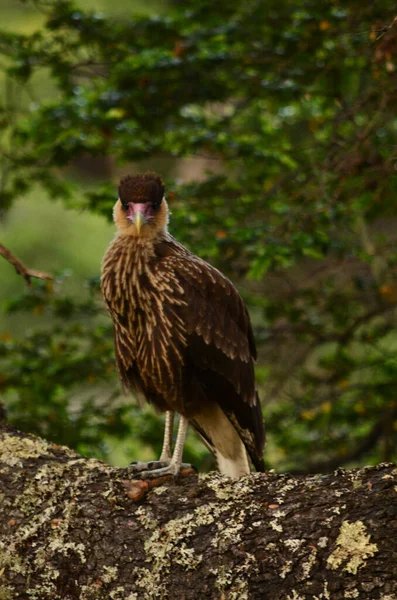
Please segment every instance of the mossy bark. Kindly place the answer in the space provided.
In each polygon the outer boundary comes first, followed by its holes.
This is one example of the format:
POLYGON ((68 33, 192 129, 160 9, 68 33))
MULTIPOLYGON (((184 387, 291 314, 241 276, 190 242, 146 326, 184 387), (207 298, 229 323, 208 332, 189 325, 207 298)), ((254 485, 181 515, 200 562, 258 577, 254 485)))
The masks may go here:
POLYGON ((130 500, 126 471, 80 457, 70 450, 18 432, 6 426, 0 426, 0 600, 64 600, 203 599, 336 600, 349 598, 397 600, 397 467, 387 464, 351 471, 339 471, 332 474, 300 477, 270 473, 253 475, 234 482, 216 474, 187 478, 178 483, 157 488, 138 504, 130 500))

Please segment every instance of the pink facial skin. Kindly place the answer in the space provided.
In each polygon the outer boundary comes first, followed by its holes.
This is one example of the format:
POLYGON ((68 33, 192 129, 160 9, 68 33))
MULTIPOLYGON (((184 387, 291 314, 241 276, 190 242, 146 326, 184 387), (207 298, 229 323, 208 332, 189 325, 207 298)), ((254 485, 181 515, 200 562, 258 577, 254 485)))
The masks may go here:
POLYGON ((154 218, 154 213, 151 201, 146 203, 130 203, 127 212, 127 219, 133 222, 135 221, 137 213, 140 212, 143 218, 146 222, 154 218))

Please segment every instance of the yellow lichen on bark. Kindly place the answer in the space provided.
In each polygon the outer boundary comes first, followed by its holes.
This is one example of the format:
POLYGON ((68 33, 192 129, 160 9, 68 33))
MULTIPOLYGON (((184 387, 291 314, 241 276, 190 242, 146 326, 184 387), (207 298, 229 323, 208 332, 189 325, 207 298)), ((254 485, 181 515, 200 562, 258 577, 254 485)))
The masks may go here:
POLYGON ((0 461, 11 467, 18 466, 22 466, 22 459, 35 458, 48 453, 49 444, 43 440, 26 438, 21 438, 9 435, 4 435, 0 442, 0 461))
POLYGON ((327 563, 329 568, 334 570, 338 568, 343 562, 348 561, 342 569, 355 575, 359 568, 365 565, 365 559, 372 557, 378 550, 377 544, 370 543, 370 535, 366 533, 366 527, 362 521, 358 521, 351 523, 345 520, 342 524, 339 535, 336 541, 336 548, 328 558, 327 563))

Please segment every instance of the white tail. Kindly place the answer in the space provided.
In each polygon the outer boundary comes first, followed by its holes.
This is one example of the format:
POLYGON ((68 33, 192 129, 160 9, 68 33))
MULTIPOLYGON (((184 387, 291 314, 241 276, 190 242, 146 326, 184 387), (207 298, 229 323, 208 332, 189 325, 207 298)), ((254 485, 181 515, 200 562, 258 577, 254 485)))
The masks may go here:
POLYGON ((248 456, 244 445, 235 429, 227 417, 218 405, 213 405, 204 409, 199 415, 195 415, 194 419, 199 425, 211 441, 216 451, 216 455, 219 471, 226 476, 236 479, 251 472, 248 456))

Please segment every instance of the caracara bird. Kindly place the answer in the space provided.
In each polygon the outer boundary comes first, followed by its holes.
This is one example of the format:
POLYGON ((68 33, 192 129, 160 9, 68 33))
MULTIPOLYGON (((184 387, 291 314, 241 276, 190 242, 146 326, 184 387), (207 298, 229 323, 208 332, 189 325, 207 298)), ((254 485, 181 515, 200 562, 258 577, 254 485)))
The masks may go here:
POLYGON ((264 426, 254 376, 255 345, 249 317, 245 304, 233 284, 215 268, 189 251, 168 233, 167 226, 169 213, 164 194, 165 189, 161 177, 151 172, 122 178, 119 187, 119 197, 114 208, 114 219, 118 232, 103 258, 101 286, 106 305, 113 320, 116 362, 124 388, 145 399, 160 411, 166 413, 165 433, 159 468, 148 472, 148 477, 179 474, 187 429, 189 422, 216 456, 219 469, 223 474, 236 478, 251 472, 250 459, 258 471, 263 471, 264 426), (181 417, 174 449, 172 453, 173 416, 176 411, 181 417))

